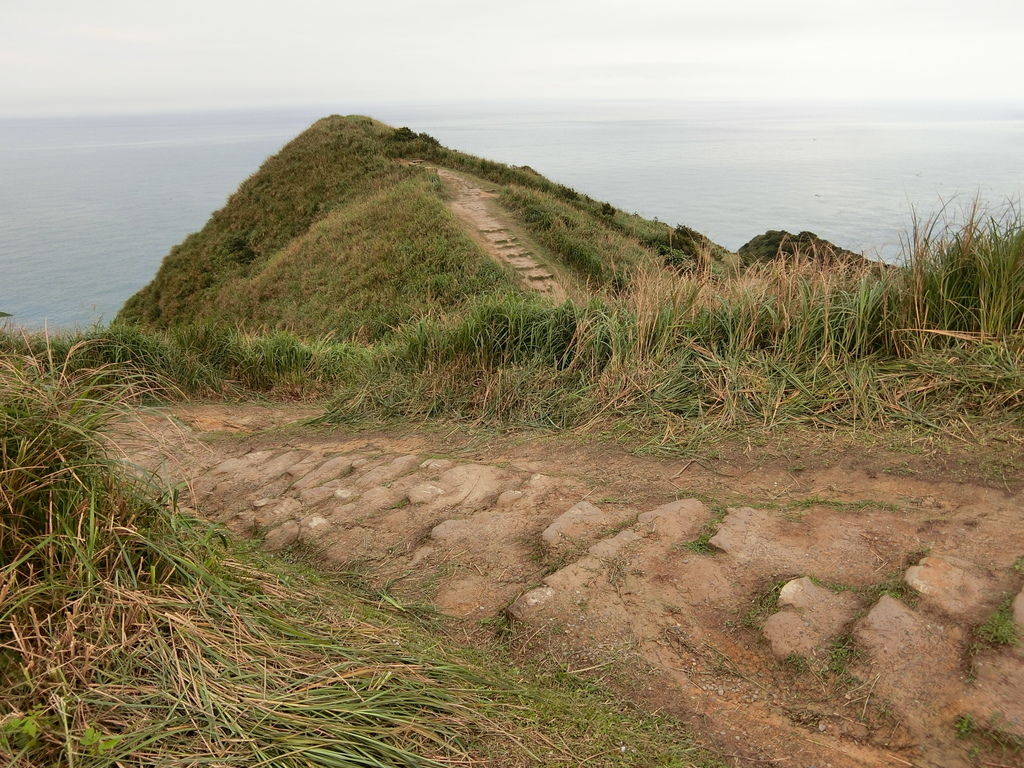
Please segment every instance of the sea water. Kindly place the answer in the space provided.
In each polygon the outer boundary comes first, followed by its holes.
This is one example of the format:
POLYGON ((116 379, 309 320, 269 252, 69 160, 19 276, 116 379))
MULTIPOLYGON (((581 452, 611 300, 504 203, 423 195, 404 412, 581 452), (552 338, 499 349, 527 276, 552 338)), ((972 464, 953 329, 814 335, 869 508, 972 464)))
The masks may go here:
POLYGON ((167 250, 196 230, 267 157, 319 116, 331 113, 370 113, 390 123, 430 133, 449 146, 504 162, 531 167, 553 179, 629 211, 693 227, 732 250, 767 229, 810 230, 845 247, 895 261, 915 211, 920 218, 979 199, 994 206, 1020 200, 1024 186, 1024 111, 1007 107, 898 109, 855 105, 783 106, 728 104, 563 105, 557 106, 449 105, 445 107, 341 104, 315 108, 159 115, 0 120, 0 309, 24 327, 72 328, 111 319, 126 299, 151 279, 167 250))

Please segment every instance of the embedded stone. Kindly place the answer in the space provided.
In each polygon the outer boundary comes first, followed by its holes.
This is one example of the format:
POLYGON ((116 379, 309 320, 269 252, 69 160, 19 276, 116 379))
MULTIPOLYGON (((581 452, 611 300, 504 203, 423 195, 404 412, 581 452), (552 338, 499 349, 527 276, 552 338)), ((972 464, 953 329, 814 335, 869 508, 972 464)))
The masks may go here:
POLYGON ((510 506, 523 497, 524 493, 518 490, 508 490, 499 495, 496 501, 496 506, 500 508, 510 506))
POLYGON ((298 490, 319 486, 345 475, 352 469, 353 463, 352 456, 339 455, 329 459, 294 482, 291 488, 298 490))
POLYGON ((986 585, 984 581, 968 572, 965 568, 939 557, 925 557, 916 565, 908 568, 904 576, 904 581, 922 596, 925 601, 932 604, 949 615, 958 617, 983 613, 985 609, 986 585))
POLYGON ((975 679, 965 696, 962 708, 971 714, 978 723, 993 725, 1004 732, 1018 738, 1024 738, 1024 656, 1009 649, 985 654, 976 658, 973 665, 975 679))
POLYGON ((303 537, 318 536, 331 526, 331 522, 325 517, 321 515, 315 514, 303 518, 300 522, 303 537))
POLYGON ((524 621, 537 612, 555 596, 556 590, 549 586, 545 585, 527 592, 520 597, 508 608, 508 612, 513 618, 524 621))
POLYGON ((410 488, 407 494, 407 498, 411 504, 420 504, 427 503, 440 496, 445 495, 445 490, 435 485, 427 483, 423 483, 410 488))
POLYGON ((784 609, 767 618, 762 629, 763 635, 769 641, 773 653, 777 658, 784 659, 793 654, 812 655, 840 632, 857 610, 858 604, 856 597, 848 593, 836 593, 817 585, 807 576, 787 582, 780 591, 778 603, 784 609))
POLYGON ((253 515, 252 520, 256 525, 266 528, 273 526, 291 517, 300 510, 302 505, 294 498, 274 499, 269 503, 258 508, 257 512, 253 515))
POLYGON ((696 536, 700 528, 711 514, 705 505, 696 499, 685 499, 667 503, 640 515, 637 521, 637 527, 663 538, 674 540, 687 540, 696 536))
POLYGON ((612 537, 601 540, 589 548, 588 553, 593 556, 604 560, 608 560, 617 556, 625 546, 640 540, 644 537, 634 530, 630 528, 622 531, 612 537))
POLYGON ((926 624, 916 613, 900 601, 888 595, 883 595, 856 627, 855 634, 856 638, 870 649, 876 661, 882 662, 898 657, 906 649, 918 645, 917 640, 920 636, 927 633, 926 624))
POLYGON ((729 509, 727 514, 714 536, 709 539, 709 544, 722 552, 739 555, 748 555, 753 551, 759 548, 761 544, 760 522, 766 513, 747 507, 729 509))
POLYGON ((267 533, 264 538, 264 548, 269 551, 276 551, 290 546, 296 542, 300 535, 301 531, 299 523, 293 520, 289 520, 274 528, 267 533))
POLYGON ((355 481, 356 487, 367 487, 380 485, 389 482, 418 467, 421 462, 420 457, 415 455, 401 455, 386 463, 369 470, 355 481))
POLYGON ((455 538, 464 533, 468 526, 466 520, 456 519, 450 519, 442 522, 436 526, 431 530, 430 537, 435 540, 440 541, 455 538))
POLYGON ((563 548, 568 545, 579 545, 612 522, 612 518, 605 511, 586 501, 581 501, 555 519, 541 534, 542 541, 549 549, 556 549, 563 548))
POLYGON ((454 466, 454 462, 446 459, 427 459, 420 464, 420 468, 425 470, 440 471, 446 470, 454 466))

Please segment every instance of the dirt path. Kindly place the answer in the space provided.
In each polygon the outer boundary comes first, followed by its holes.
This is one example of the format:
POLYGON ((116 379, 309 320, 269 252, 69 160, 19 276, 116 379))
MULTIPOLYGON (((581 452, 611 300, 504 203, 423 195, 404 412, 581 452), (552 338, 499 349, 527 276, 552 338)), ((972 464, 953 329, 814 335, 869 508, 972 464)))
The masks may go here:
POLYGON ((538 263, 534 255, 511 230, 505 216, 494 201, 496 195, 482 188, 462 174, 444 168, 429 166, 436 172, 452 195, 449 205, 459 220, 486 252, 496 260, 513 268, 527 287, 557 301, 563 300, 567 294, 551 270, 538 263))
POLYGON ((698 736, 735 766, 1022 766, 1021 754, 977 735, 990 725, 1004 740, 1024 737, 1024 654, 1019 647, 977 644, 976 628, 1015 595, 1019 621, 1024 621, 1024 496, 1019 489, 949 480, 948 472, 919 476, 893 456, 865 457, 862 451, 809 446, 801 457, 751 457, 704 466, 700 462, 635 457, 606 448, 555 441, 479 444, 427 435, 351 435, 342 430, 276 429, 305 412, 264 406, 186 406, 145 416, 144 438, 124 442, 133 458, 189 482, 191 503, 203 514, 275 551, 300 544, 326 566, 358 571, 409 601, 430 602, 473 639, 504 620, 516 652, 539 654, 690 724, 698 736), (956 727, 966 715, 974 726, 965 740, 956 727))

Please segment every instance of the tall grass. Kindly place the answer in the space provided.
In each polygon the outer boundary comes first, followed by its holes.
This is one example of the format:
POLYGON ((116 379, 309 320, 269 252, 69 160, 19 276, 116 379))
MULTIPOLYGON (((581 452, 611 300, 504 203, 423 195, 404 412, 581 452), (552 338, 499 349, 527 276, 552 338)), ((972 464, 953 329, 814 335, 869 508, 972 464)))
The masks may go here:
MULTIPOLYGON (((976 210, 960 228, 921 230, 909 245, 906 267, 885 269, 866 263, 820 261, 792 256, 751 266, 683 271, 639 267, 628 275, 628 289, 558 306, 518 293, 484 295, 449 314, 430 313, 371 344, 339 343, 328 337, 305 339, 283 331, 261 337, 217 325, 183 326, 161 333, 120 325, 91 332, 90 365, 119 364, 154 383, 170 380, 188 395, 264 393, 280 397, 333 397, 331 420, 389 417, 443 418, 550 427, 625 428, 647 440, 672 443, 684 435, 794 424, 829 427, 915 425, 943 428, 970 418, 1020 418, 1024 392, 1024 234, 1015 214, 987 219, 976 210)), ((8 336, 0 340, 14 349, 41 345, 8 336)), ((54 343, 58 361, 75 337, 54 343)))
POLYGON ((0 355, 0 746, 0 761, 9 766, 372 766, 424 766, 462 754, 454 740, 467 732, 476 681, 466 671, 445 662, 415 657, 400 648, 396 634, 344 611, 332 612, 320 599, 232 559, 213 529, 175 513, 170 502, 109 457, 103 434, 116 425, 124 385, 112 383, 107 370, 48 366, 34 357, 0 355))
POLYGON ((630 279, 630 291, 613 298, 551 308, 524 296, 485 300, 455 318, 425 320, 402 331, 370 367, 340 391, 333 413, 335 419, 358 418, 366 412, 566 426, 610 426, 619 421, 657 440, 708 427, 735 429, 796 423, 835 426, 959 423, 964 417, 1020 416, 1024 395, 1024 239, 1019 220, 982 220, 976 216, 945 237, 916 242, 907 269, 881 269, 871 264, 833 263, 791 257, 742 269, 695 271, 679 274, 640 269, 630 279))
POLYGON ((910 259, 912 277, 913 319, 916 327, 926 331, 956 333, 982 339, 1011 337, 1024 331, 1024 222, 1017 207, 1012 205, 1002 212, 987 215, 976 202, 967 210, 964 224, 955 227, 941 226, 938 217, 913 229, 910 259))

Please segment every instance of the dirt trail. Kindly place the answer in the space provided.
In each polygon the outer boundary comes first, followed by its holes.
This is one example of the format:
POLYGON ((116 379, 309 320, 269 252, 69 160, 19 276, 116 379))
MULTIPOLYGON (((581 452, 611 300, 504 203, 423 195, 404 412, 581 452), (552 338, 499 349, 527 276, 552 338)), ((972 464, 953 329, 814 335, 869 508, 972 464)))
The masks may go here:
POLYGON ((1024 494, 1014 489, 887 473, 886 459, 810 449, 815 466, 794 468, 792 456, 770 461, 699 462, 634 457, 610 449, 555 441, 481 446, 427 435, 371 436, 298 428, 257 432, 305 415, 300 411, 249 406, 185 406, 147 415, 145 437, 124 443, 132 458, 188 482, 191 505, 241 535, 259 537, 270 551, 301 544, 329 567, 357 569, 407 600, 429 601, 473 636, 482 632, 480 620, 508 619, 516 650, 544 655, 690 724, 698 736, 735 766, 974 766, 973 746, 987 765, 1022 766, 1022 755, 985 740, 958 738, 955 724, 965 715, 1007 737, 1024 738, 1024 650, 1008 646, 977 647, 975 628, 1015 594, 1019 621, 1024 622, 1024 494))
POLYGON ((429 166, 436 172, 452 195, 449 205, 459 220, 487 253, 500 263, 508 265, 514 269, 528 288, 559 301, 566 297, 565 290, 551 270, 538 263, 533 254, 511 230, 505 216, 494 201, 495 194, 484 189, 462 174, 444 168, 429 166))

